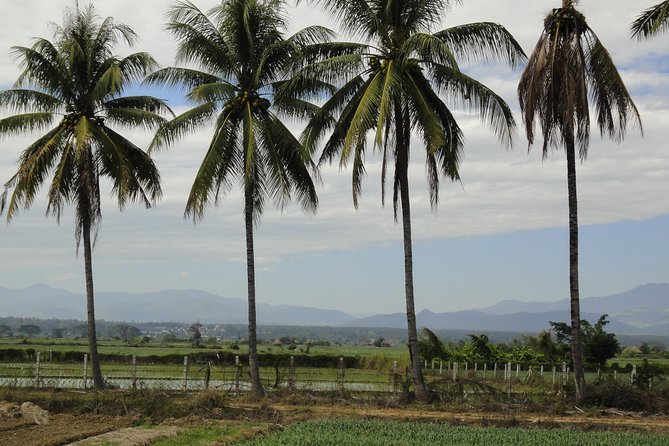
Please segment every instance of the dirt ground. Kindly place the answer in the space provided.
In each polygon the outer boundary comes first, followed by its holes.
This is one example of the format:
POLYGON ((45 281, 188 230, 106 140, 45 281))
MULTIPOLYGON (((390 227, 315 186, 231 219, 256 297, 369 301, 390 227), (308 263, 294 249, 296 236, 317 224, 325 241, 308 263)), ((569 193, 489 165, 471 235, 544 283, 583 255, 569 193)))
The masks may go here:
MULTIPOLYGON (((319 418, 379 418, 405 420, 439 421, 460 424, 488 426, 523 426, 573 428, 587 430, 612 430, 669 435, 669 416, 648 416, 611 410, 592 413, 575 413, 567 415, 554 415, 538 413, 506 413, 454 412, 430 409, 410 408, 384 408, 329 405, 325 404, 305 405, 295 405, 283 403, 234 403, 228 404, 243 414, 236 419, 263 421, 280 427, 297 421, 319 418)), ((58 446, 62 445, 91 446, 111 441, 118 446, 146 446, 160 438, 175 435, 181 430, 193 426, 225 422, 223 420, 187 419, 169 420, 152 429, 131 427, 132 418, 94 415, 49 414, 48 422, 41 424, 21 416, 0 417, 0 446, 58 446)))

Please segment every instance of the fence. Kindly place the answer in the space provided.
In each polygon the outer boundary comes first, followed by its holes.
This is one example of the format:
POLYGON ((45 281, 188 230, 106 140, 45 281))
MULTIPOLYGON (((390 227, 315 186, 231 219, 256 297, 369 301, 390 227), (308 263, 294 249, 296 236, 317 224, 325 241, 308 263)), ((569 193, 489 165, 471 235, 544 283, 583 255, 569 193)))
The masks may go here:
MULTIPOLYGON (((241 392, 250 389, 248 369, 237 356, 234 362, 192 362, 184 355, 182 364, 163 364, 143 363, 134 355, 126 363, 103 363, 101 367, 104 378, 109 387, 129 389, 157 389, 191 391, 212 388, 241 392)), ((321 391, 399 392, 408 381, 407 371, 399 369, 395 360, 390 370, 374 370, 347 367, 344 358, 340 358, 338 367, 296 367, 294 357, 290 357, 289 364, 260 367, 261 378, 266 388, 284 388, 321 391)), ((449 363, 440 361, 424 361, 423 369, 427 382, 443 382, 451 380, 474 380, 502 386, 509 392, 514 385, 518 391, 545 390, 546 386, 564 388, 573 378, 573 373, 566 364, 547 365, 449 363)), ((92 387, 92 378, 87 354, 82 363, 44 361, 38 351, 33 362, 0 363, 0 386, 86 389, 92 387)), ((635 365, 630 373, 620 373, 616 370, 599 371, 587 374, 586 378, 591 381, 605 375, 612 379, 633 384, 640 379, 635 365)))

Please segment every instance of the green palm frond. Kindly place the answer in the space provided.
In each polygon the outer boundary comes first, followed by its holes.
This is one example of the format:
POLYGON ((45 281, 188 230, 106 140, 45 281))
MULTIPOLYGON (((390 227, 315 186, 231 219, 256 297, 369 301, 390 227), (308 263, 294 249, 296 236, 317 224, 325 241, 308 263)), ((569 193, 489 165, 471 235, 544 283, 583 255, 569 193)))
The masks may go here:
POLYGON ((116 108, 108 109, 106 115, 106 119, 117 125, 126 126, 129 128, 135 128, 139 127, 148 130, 156 129, 167 122, 165 118, 155 113, 149 111, 133 108, 122 108, 118 107, 116 108))
POLYGON ((449 45, 434 35, 423 33, 416 33, 407 38, 400 49, 398 57, 409 63, 411 55, 417 54, 421 60, 449 66, 456 68, 458 67, 458 63, 449 45))
POLYGON ((219 102, 225 102, 234 99, 237 94, 237 88, 226 82, 213 82, 215 83, 202 84, 192 89, 187 95, 187 99, 197 104, 202 104, 212 102, 214 103, 219 102))
POLYGON ((4 184, 5 189, 0 200, 0 211, 4 211, 9 191, 14 189, 7 209, 7 220, 11 220, 20 209, 28 209, 32 203, 40 187, 57 159, 58 153, 64 142, 63 137, 64 131, 61 127, 50 131, 23 151, 19 160, 20 166, 16 174, 4 184))
POLYGON ((0 108, 8 110, 10 112, 20 112, 36 110, 52 113, 58 111, 62 106, 62 101, 58 98, 50 94, 34 90, 18 89, 11 89, 0 92, 0 108))
POLYGON ((242 150, 239 143, 238 132, 240 121, 234 117, 220 116, 213 137, 196 175, 185 208, 185 217, 190 217, 196 222, 202 219, 208 206, 212 204, 217 204, 222 194, 232 186, 231 176, 243 169, 243 163, 240 157, 242 150))
POLYGON ((164 85, 173 88, 180 88, 189 91, 201 85, 220 82, 219 77, 202 71, 184 68, 169 67, 161 69, 151 74, 145 78, 144 83, 150 85, 164 85))
POLYGON ((164 100, 159 99, 152 96, 125 96, 123 97, 115 98, 105 102, 102 105, 103 110, 126 109, 136 109, 158 114, 170 114, 174 116, 173 111, 167 105, 164 100))
POLYGON ((665 0, 643 11, 641 15, 638 16, 631 26, 632 36, 640 40, 645 38, 646 39, 665 31, 669 30, 669 0, 665 0))
POLYGON ((149 152, 164 147, 173 145, 180 138, 189 133, 206 125, 216 113, 216 103, 205 103, 181 114, 170 121, 163 124, 158 130, 149 147, 149 152))
POLYGON ((14 85, 15 89, 28 86, 35 86, 58 97, 65 97, 65 89, 60 80, 63 74, 60 64, 60 57, 57 49, 49 42, 44 39, 37 39, 32 48, 16 46, 11 48, 11 53, 14 58, 20 61, 18 66, 23 70, 14 85))
POLYGON ((502 98, 489 88, 458 70, 436 64, 431 67, 435 86, 453 100, 455 104, 462 108, 478 113, 482 121, 488 124, 505 147, 510 148, 513 144, 516 128, 515 119, 509 106, 502 98))
POLYGON ((11 116, 0 120, 0 137, 5 136, 15 136, 39 130, 42 130, 53 124, 54 114, 49 112, 37 112, 35 113, 28 113, 11 116))
POLYGON ((123 75, 123 79, 127 81, 140 81, 146 77, 146 75, 154 71, 158 68, 158 64, 152 56, 145 52, 138 52, 125 57, 119 61, 118 65, 120 70, 123 75))
POLYGON ((463 60, 471 62, 506 62, 513 68, 524 62, 527 58, 520 45, 510 33, 501 25, 488 22, 481 22, 457 26, 435 33, 436 37, 444 41, 457 57, 463 60))

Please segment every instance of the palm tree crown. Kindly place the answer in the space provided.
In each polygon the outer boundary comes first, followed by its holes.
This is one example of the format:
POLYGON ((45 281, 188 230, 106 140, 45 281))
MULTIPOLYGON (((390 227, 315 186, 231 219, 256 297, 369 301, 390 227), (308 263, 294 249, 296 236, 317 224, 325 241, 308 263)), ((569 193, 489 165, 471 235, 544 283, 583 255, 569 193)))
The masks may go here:
POLYGON ((665 31, 669 30, 669 0, 665 0, 649 8, 642 12, 633 23, 631 28, 633 37, 637 37, 639 39, 651 37, 665 31))
POLYGON ((479 113, 505 145, 511 146, 515 124, 511 111, 503 99, 487 87, 460 70, 459 61, 504 61, 514 66, 525 58, 521 48, 504 27, 493 23, 475 23, 432 32, 447 8, 454 2, 446 0, 354 0, 343 2, 335 0, 316 0, 338 20, 342 28, 367 43, 345 44, 333 50, 332 55, 307 66, 284 88, 290 92, 313 88, 312 79, 320 79, 339 88, 312 117, 302 135, 305 150, 313 154, 326 133, 330 133, 324 144, 320 162, 333 161, 337 156, 342 167, 352 160, 352 185, 353 203, 357 207, 363 177, 368 134, 373 134, 373 148, 382 153, 382 201, 385 194, 385 183, 389 160, 394 160, 393 201, 396 220, 401 204, 405 258, 405 284, 409 346, 416 397, 425 401, 427 392, 420 367, 414 301, 408 170, 412 132, 418 133, 426 148, 427 176, 432 207, 437 205, 440 178, 459 180, 458 166, 464 146, 463 134, 451 110, 441 97, 446 96, 451 102, 479 113))
POLYGON ((47 211, 59 219, 65 206, 71 203, 75 208, 75 230, 77 249, 83 240, 87 297, 89 347, 95 387, 104 388, 97 351, 91 254, 91 232, 96 232, 101 216, 100 177, 109 178, 121 209, 130 201, 140 200, 149 208, 161 195, 160 176, 153 162, 146 153, 107 125, 151 128, 165 121, 158 113, 170 110, 161 100, 148 96, 121 96, 129 82, 140 79, 157 66, 156 62, 146 53, 135 53, 120 59, 111 52, 121 40, 131 45, 137 37, 131 29, 108 18, 99 23, 94 8, 67 10, 63 27, 55 25, 55 44, 46 39, 36 39, 32 47, 14 47, 13 51, 23 70, 13 89, 0 92, 0 106, 18 114, 0 120, 0 136, 14 135, 43 130, 47 131, 21 153, 18 171, 9 180, 0 199, 0 213, 7 209, 7 219, 11 220, 21 209, 30 206, 43 183, 48 182, 47 211))
POLYGON ((180 137, 212 121, 214 125, 213 135, 195 179, 186 205, 185 214, 197 221, 202 218, 208 205, 215 204, 237 179, 244 190, 244 212, 246 228, 249 324, 249 360, 253 391, 258 397, 264 394, 259 374, 256 347, 255 282, 253 224, 258 221, 267 198, 273 199, 282 207, 294 195, 305 210, 315 211, 318 200, 309 169, 311 162, 298 141, 277 116, 281 113, 296 117, 311 116, 317 108, 305 100, 285 94, 280 97, 275 94, 285 83, 290 69, 309 53, 308 45, 331 36, 331 32, 322 27, 309 27, 285 39, 286 22, 282 0, 227 0, 205 14, 190 2, 179 2, 170 9, 168 28, 178 41, 177 63, 194 64, 195 68, 172 67, 158 71, 148 78, 150 82, 187 88, 187 98, 196 105, 160 128, 152 144, 153 149, 172 144, 180 137))

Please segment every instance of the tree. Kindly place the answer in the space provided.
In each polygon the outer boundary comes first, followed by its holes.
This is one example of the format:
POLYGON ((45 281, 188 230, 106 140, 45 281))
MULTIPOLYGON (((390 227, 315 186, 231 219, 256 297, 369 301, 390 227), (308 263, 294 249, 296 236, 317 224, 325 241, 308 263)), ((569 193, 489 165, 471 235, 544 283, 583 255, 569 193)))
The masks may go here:
POLYGON ((661 33, 669 29, 669 0, 665 0, 656 5, 645 10, 633 23, 631 28, 632 36, 641 39, 645 38, 646 39, 661 33))
POLYGON ((112 327, 113 332, 122 340, 126 342, 133 338, 141 336, 141 331, 137 327, 127 324, 117 324, 112 327))
POLYGON ((41 38, 36 39, 31 47, 13 47, 12 51, 23 70, 14 88, 0 92, 0 107, 20 113, 0 120, 0 136, 16 135, 49 129, 22 152, 18 170, 5 185, 5 190, 0 199, 0 213, 6 209, 8 222, 22 209, 30 206, 43 183, 47 183, 47 213, 55 216, 59 223, 65 205, 72 204, 75 209, 75 231, 77 251, 83 242, 86 288, 89 350, 95 387, 104 388, 99 362, 95 324, 91 237, 95 239, 101 216, 100 177, 109 178, 121 209, 130 201, 142 201, 148 208, 161 194, 159 174, 153 162, 146 153, 106 124, 110 123, 126 127, 152 128, 164 121, 157 113, 168 110, 163 101, 149 96, 121 96, 128 83, 142 78, 158 64, 146 53, 135 53, 120 59, 111 53, 120 40, 132 45, 137 35, 126 25, 115 23, 111 17, 100 21, 93 7, 66 9, 63 26, 55 25, 54 42, 41 38))
MULTIPOLYGON (((585 362, 589 364, 595 364, 601 366, 605 366, 608 359, 615 357, 620 350, 620 346, 614 334, 606 332, 603 328, 609 323, 607 314, 602 314, 594 326, 586 320, 580 320, 580 332, 582 336, 583 352, 585 362)), ((557 345, 559 350, 561 346, 568 347, 573 344, 573 329, 571 325, 563 322, 552 322, 551 320, 550 324, 556 336, 557 345)))
POLYGON ((585 382, 580 325, 579 283, 578 270, 578 221, 576 175, 576 152, 577 144, 581 161, 586 160, 590 136, 589 94, 595 104, 595 112, 601 133, 618 142, 624 138, 627 125, 631 119, 641 126, 639 114, 609 54, 594 32, 588 25, 584 16, 574 8, 575 0, 563 0, 561 8, 554 9, 546 16, 542 33, 520 79, 518 87, 519 99, 529 145, 534 143, 534 121, 538 120, 542 129, 544 159, 548 154, 549 145, 555 148, 563 147, 566 151, 569 212, 569 254, 572 358, 575 372, 577 399, 585 397, 585 382))
POLYGON ((588 326, 584 331, 584 357, 587 363, 594 364, 604 367, 608 359, 615 357, 620 350, 620 346, 615 334, 606 332, 603 327, 609 323, 607 319, 608 315, 604 313, 593 326, 588 326))
POLYGON ((12 330, 9 326, 4 324, 0 324, 0 337, 9 337, 13 335, 12 330))
POLYGON ((17 333, 28 337, 36 336, 40 334, 42 329, 38 326, 33 324, 25 324, 27 325, 22 325, 18 328, 17 333))
POLYGON ((190 340, 193 346, 194 347, 199 349, 202 337, 201 331, 202 325, 202 324, 198 323, 193 323, 188 329, 189 334, 190 332, 190 340))
POLYGON ((313 90, 313 79, 321 79, 339 87, 310 121, 303 134, 303 141, 307 150, 314 153, 325 132, 331 132, 322 151, 321 162, 331 162, 338 157, 341 168, 352 160, 352 183, 353 203, 357 209, 363 175, 368 133, 373 133, 373 150, 381 152, 382 160, 381 186, 383 203, 388 160, 394 160, 393 203, 396 222, 400 206, 403 230, 405 295, 411 368, 416 398, 424 402, 428 397, 419 359, 419 345, 416 326, 409 186, 408 172, 412 131, 419 134, 425 146, 430 200, 433 207, 437 206, 440 178, 459 180, 458 165, 464 146, 463 134, 452 112, 440 95, 446 95, 451 100, 479 113, 506 146, 511 145, 515 125, 511 110, 500 96, 459 69, 458 61, 480 61, 503 60, 514 66, 525 58, 521 48, 504 27, 493 23, 476 23, 458 26, 433 33, 433 28, 442 20, 444 11, 457 2, 448 0, 350 0, 313 0, 325 7, 340 24, 342 29, 360 38, 365 44, 347 47, 348 53, 338 53, 306 68, 293 84, 297 90, 304 79, 308 90, 313 90))
POLYGON ((177 63, 193 63, 198 69, 166 67, 149 77, 149 82, 183 86, 189 90, 187 97, 197 105, 160 128, 152 144, 153 148, 172 144, 178 138, 213 120, 214 134, 195 179, 186 206, 185 215, 199 222, 209 205, 216 203, 237 179, 243 188, 247 267, 249 361, 253 394, 259 397, 264 395, 258 367, 256 323, 255 269, 253 227, 259 222, 266 200, 272 197, 282 208, 294 194, 305 210, 316 211, 317 195, 309 171, 310 160, 304 159, 300 144, 274 112, 283 112, 297 116, 310 113, 316 107, 283 95, 282 102, 274 93, 290 69, 293 59, 299 58, 302 46, 330 34, 319 27, 311 27, 285 39, 286 20, 282 0, 228 0, 205 14, 189 2, 180 2, 170 9, 168 28, 178 41, 177 63))
POLYGON ((443 341, 431 330, 427 328, 422 328, 423 338, 419 339, 419 350, 420 358, 429 361, 436 358, 444 359, 448 359, 450 355, 443 341))

